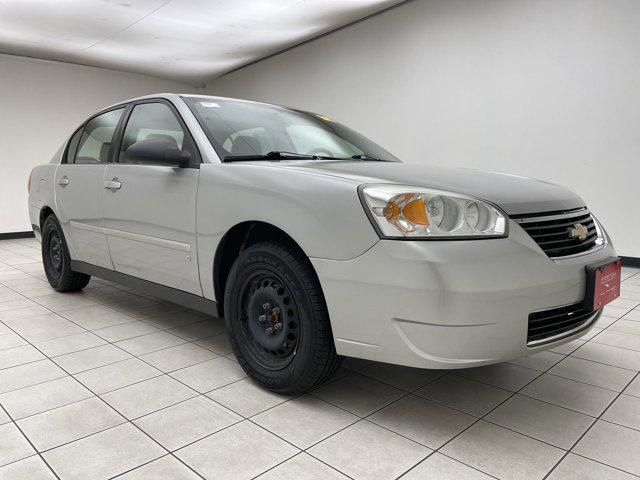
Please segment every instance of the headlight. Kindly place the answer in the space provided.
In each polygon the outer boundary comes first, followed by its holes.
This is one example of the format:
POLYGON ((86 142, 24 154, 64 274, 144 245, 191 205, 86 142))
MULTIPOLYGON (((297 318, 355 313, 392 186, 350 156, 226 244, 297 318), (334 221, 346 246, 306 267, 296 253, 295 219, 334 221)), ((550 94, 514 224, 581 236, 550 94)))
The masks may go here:
POLYGON ((503 237, 507 235, 507 216, 496 207, 481 200, 455 193, 409 186, 389 185, 369 185, 360 188, 363 203, 379 233, 384 237, 443 238, 472 238, 503 237))

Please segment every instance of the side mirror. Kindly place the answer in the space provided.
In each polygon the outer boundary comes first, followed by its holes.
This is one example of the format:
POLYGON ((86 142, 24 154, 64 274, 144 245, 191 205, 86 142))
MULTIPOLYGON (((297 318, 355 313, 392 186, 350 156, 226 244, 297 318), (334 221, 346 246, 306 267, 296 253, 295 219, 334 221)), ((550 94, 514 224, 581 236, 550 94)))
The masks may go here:
POLYGON ((192 157, 188 151, 182 151, 177 148, 177 144, 171 140, 163 138, 147 138, 147 139, 139 141, 130 146, 125 152, 125 157, 128 161, 171 166, 176 166, 183 168, 189 165, 192 157))

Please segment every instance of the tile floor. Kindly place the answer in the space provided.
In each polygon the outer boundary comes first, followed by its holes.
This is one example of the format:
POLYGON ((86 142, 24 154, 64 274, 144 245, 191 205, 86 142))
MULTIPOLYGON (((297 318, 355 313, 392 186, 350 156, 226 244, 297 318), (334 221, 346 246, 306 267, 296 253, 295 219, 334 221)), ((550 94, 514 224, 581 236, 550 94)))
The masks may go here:
POLYGON ((33 239, 0 241, 0 479, 199 479, 433 479, 631 479, 640 476, 640 272, 625 267, 622 297, 607 308, 597 327, 585 337, 549 351, 504 364, 454 372, 419 370, 348 359, 332 381, 308 394, 293 399, 265 392, 247 379, 230 352, 221 322, 95 278, 80 294, 56 294, 50 289, 43 275, 38 244, 33 239))

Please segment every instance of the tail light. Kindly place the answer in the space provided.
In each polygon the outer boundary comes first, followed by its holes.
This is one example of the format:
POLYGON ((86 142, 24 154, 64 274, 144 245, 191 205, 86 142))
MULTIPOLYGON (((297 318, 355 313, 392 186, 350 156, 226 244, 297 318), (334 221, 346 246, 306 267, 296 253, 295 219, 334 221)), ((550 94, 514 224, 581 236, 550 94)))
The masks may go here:
POLYGON ((29 193, 31 189, 31 183, 33 171, 33 168, 30 172, 28 179, 27 185, 27 189, 29 193))

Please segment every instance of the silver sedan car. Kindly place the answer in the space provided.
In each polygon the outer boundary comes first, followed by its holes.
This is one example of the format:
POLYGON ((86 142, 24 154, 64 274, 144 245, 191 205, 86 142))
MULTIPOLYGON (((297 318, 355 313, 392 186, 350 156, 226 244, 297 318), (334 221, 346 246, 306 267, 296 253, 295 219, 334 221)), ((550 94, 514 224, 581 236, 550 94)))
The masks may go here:
POLYGON ((429 165, 406 164, 359 133, 325 115, 256 102, 207 96, 161 94, 126 101, 96 113, 77 128, 48 164, 33 168, 29 182, 29 211, 34 232, 41 241, 45 271, 52 287, 61 292, 81 290, 92 274, 225 319, 230 341, 238 361, 253 380, 278 393, 300 393, 320 384, 335 371, 343 355, 422 368, 445 369, 479 366, 525 356, 583 336, 597 321, 604 305, 619 295, 621 263, 605 230, 578 195, 564 187, 513 175, 429 165))

